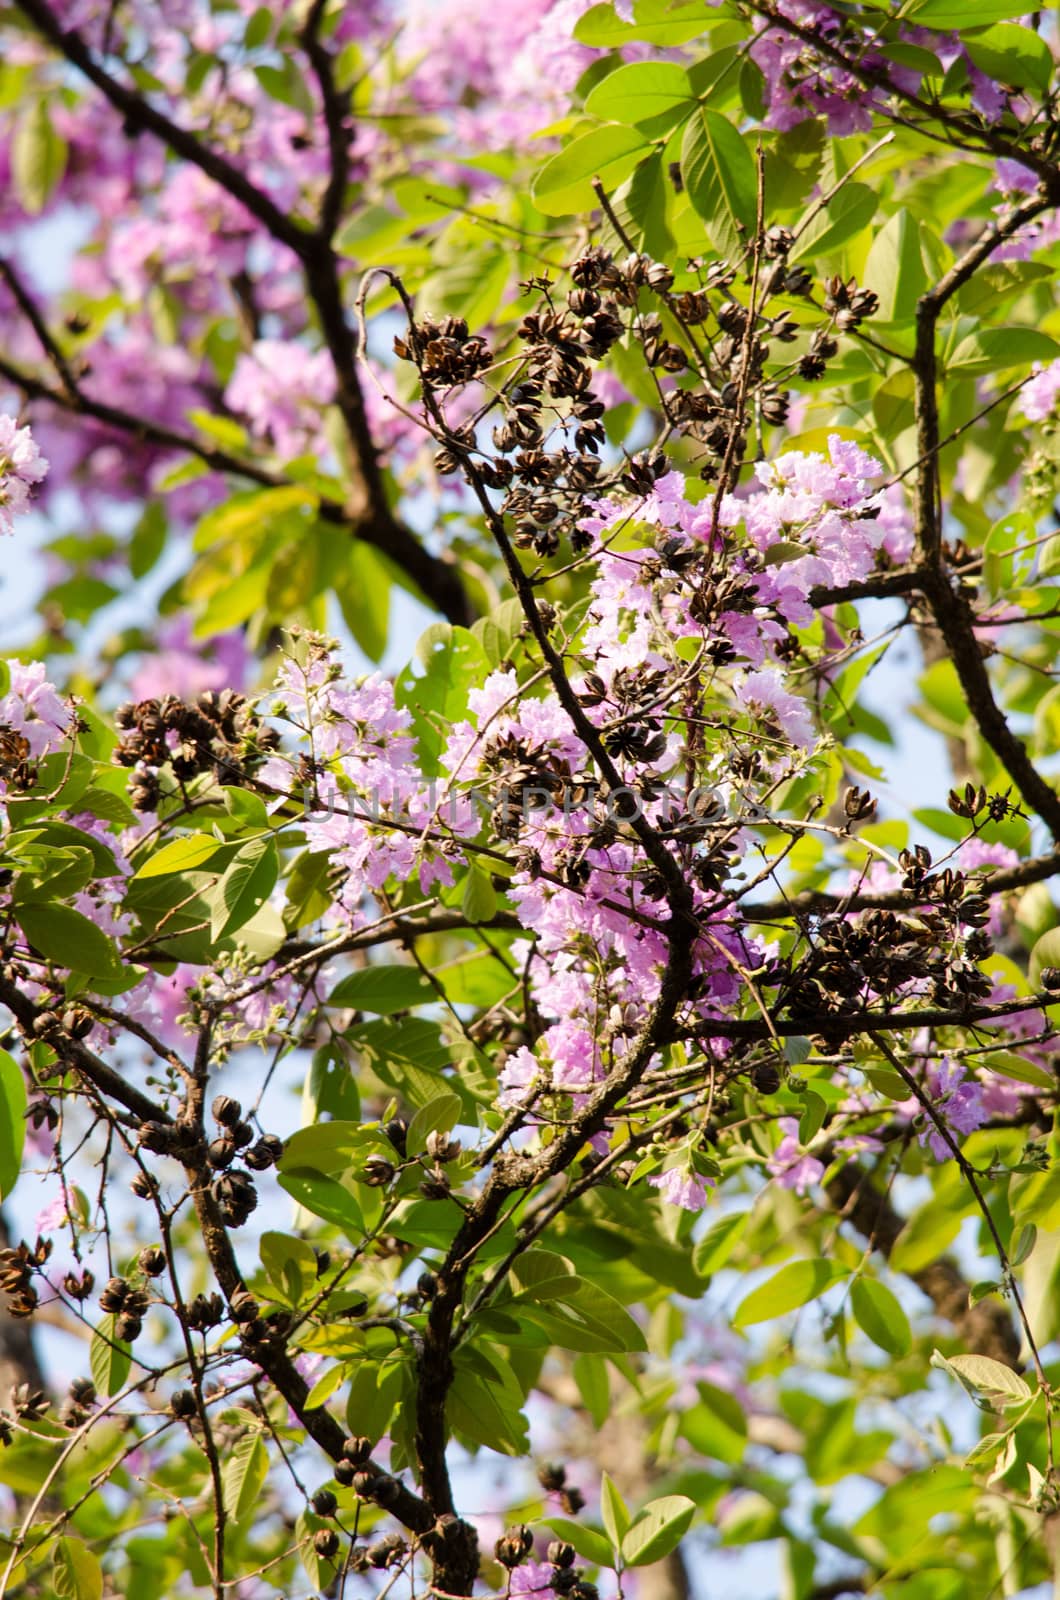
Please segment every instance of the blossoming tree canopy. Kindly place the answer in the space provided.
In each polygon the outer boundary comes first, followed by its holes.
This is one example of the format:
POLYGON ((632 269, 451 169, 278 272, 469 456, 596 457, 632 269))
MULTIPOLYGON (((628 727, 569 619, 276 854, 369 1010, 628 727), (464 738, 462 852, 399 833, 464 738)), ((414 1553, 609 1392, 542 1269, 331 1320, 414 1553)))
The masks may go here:
POLYGON ((1044 1593, 1056 1584, 1060 934, 1057 657, 1060 161, 1053 18, 1010 1, 530 0, 528 4, 18 0, 0 12, 4 248, 0 253, 0 521, 11 576, 0 678, 0 1291, 0 1593, 22 1596, 472 1595, 685 1600, 729 1582, 759 1596, 961 1600, 1044 1593))

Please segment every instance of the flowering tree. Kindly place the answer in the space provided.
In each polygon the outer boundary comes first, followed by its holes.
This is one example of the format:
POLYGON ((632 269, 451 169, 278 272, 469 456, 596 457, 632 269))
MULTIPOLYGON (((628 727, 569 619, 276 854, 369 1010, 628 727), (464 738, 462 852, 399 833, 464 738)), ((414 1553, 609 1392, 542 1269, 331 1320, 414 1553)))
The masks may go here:
POLYGON ((1055 1116, 1060 917, 1047 886, 1060 864, 1056 489, 1060 359, 1052 280, 1060 240, 1055 28, 1014 1, 528 0, 527 4, 17 0, 0 13, 5 249, 0 256, 0 525, 21 565, 30 504, 49 524, 38 636, 11 639, 0 677, 2 935, 0 1449, 5 1595, 490 1595, 686 1597, 740 1546, 755 1594, 975 1600, 1055 1582, 1060 1477, 1054 1448, 1060 1184, 1055 1116), (877 814, 893 727, 865 695, 880 680, 938 735, 912 819, 877 814), (399 636, 418 603, 432 619, 416 645, 399 636))

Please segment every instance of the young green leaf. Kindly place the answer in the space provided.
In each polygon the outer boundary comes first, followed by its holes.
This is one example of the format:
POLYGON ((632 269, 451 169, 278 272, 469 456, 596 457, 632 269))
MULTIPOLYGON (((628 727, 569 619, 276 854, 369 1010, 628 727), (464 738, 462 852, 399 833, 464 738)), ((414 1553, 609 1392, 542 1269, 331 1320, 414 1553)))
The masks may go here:
POLYGON ((609 1474, 604 1470, 601 1479, 601 1515, 605 1529, 615 1551, 621 1547, 623 1540, 631 1525, 632 1519, 624 1500, 609 1474))
POLYGON ((56 1543, 52 1565, 52 1577, 53 1593, 57 1600, 103 1600, 103 1574, 99 1559, 79 1538, 63 1535, 56 1543))
POLYGON ((14 1187, 19 1175, 26 1130, 25 1114, 27 1103, 25 1076, 17 1061, 5 1050, 0 1049, 0 1200, 6 1199, 14 1187))
POLYGON ((662 1559, 675 1549, 690 1525, 696 1510, 695 1502, 683 1495, 671 1495, 651 1501, 636 1518, 620 1543, 625 1564, 632 1567, 645 1566, 662 1559))
POLYGON ((795 1261, 783 1267, 772 1277, 748 1295, 737 1308, 732 1320, 733 1327, 741 1328, 778 1317, 815 1299, 849 1273, 849 1269, 834 1261, 818 1258, 795 1261))
POLYGON ((268 1452, 259 1433, 250 1433, 237 1440, 222 1470, 222 1483, 224 1506, 227 1515, 236 1523, 243 1522, 256 1510, 269 1467, 268 1452))
POLYGON ((210 937, 216 942, 231 933, 237 933, 265 903, 277 880, 279 867, 276 845, 270 836, 251 839, 238 851, 214 890, 210 937))
POLYGON ((753 233, 756 219, 757 187, 754 161, 746 141, 725 116, 699 105, 686 126, 682 147, 681 168, 687 193, 695 211, 703 221, 713 244, 720 254, 738 258, 753 233))
POLYGON ((877 1345, 897 1359, 908 1355, 912 1347, 912 1335, 908 1318, 896 1296, 885 1286, 874 1279, 859 1277, 851 1287, 851 1304, 855 1320, 864 1333, 877 1345))

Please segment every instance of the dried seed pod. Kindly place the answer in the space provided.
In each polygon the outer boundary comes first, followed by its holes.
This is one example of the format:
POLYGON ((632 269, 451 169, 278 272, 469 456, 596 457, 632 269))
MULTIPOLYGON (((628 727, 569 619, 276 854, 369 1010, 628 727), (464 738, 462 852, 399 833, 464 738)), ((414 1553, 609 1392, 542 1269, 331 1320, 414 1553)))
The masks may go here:
POLYGON ((211 1113, 215 1121, 222 1126, 229 1128, 236 1126, 242 1118, 242 1107, 239 1101, 227 1095, 218 1095, 212 1102, 211 1113))
POLYGON ((138 1257, 138 1264, 141 1270, 149 1277, 156 1277, 162 1274, 166 1267, 166 1258, 165 1253, 159 1246, 143 1248, 138 1257))
POLYGON ((313 1495, 310 1503, 314 1512, 321 1517, 330 1517, 336 1512, 338 1505, 337 1498, 330 1489, 322 1488, 313 1495))

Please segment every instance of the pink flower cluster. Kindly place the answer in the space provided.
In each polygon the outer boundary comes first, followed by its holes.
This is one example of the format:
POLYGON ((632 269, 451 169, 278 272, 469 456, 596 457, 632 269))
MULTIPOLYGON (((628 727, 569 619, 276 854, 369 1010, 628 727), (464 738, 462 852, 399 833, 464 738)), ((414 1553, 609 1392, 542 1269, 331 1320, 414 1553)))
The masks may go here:
POLYGON ((14 518, 28 508, 31 488, 43 480, 48 470, 48 462, 42 457, 29 427, 19 427, 11 416, 0 413, 0 533, 9 534, 13 531, 14 518))

